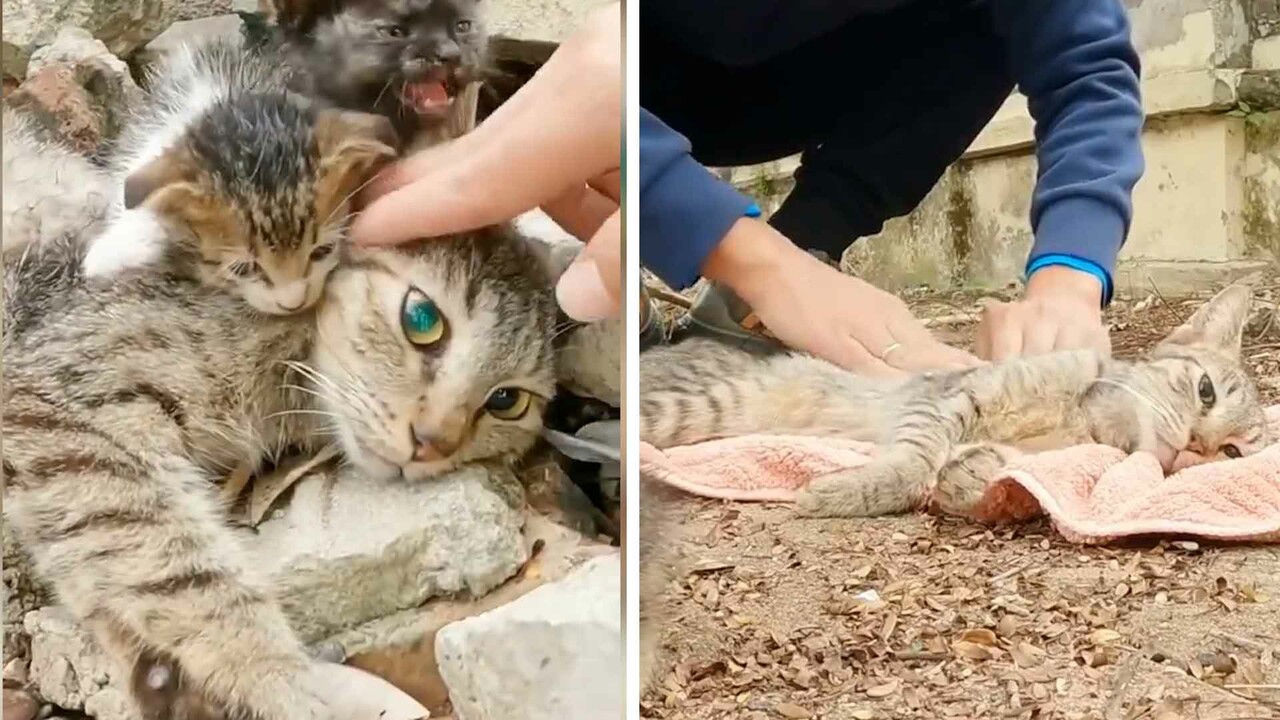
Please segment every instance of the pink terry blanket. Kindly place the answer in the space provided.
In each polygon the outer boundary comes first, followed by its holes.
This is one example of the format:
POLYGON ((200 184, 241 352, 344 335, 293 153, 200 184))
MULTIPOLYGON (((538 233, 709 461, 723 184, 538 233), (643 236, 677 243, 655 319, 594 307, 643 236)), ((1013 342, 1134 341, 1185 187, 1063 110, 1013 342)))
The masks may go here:
MULTIPOLYGON (((1232 541, 1280 542, 1280 442, 1244 459, 1189 465, 1166 478, 1155 456, 1144 453, 1129 455, 1106 445, 1086 445, 1021 456, 992 478, 974 518, 986 522, 1018 521, 1047 514, 1066 539, 1089 545, 1135 535, 1193 536, 1232 541)), ((642 442, 640 462, 645 472, 695 495, 743 501, 788 501, 813 478, 866 463, 875 450, 873 445, 849 440, 806 436, 756 435, 710 441, 661 451, 642 442)), ((1280 437, 1280 404, 1268 410, 1274 437, 1280 437)))

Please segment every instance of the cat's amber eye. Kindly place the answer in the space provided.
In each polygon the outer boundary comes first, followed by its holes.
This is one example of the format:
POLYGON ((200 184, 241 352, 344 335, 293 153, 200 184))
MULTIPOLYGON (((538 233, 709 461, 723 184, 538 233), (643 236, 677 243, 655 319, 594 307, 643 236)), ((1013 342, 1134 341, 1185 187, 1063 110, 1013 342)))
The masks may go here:
POLYGON ((1221 452, 1227 457, 1233 459, 1238 459, 1242 457, 1242 454, 1239 448, 1233 444, 1226 444, 1221 447, 1221 452))
POLYGON ((332 254, 335 248, 333 244, 328 244, 315 247, 310 254, 310 259, 314 262, 322 260, 332 254))
POLYGON ((401 324, 407 340, 412 344, 419 347, 429 346, 437 343, 445 337, 447 326, 446 320, 434 302, 421 291, 411 287, 403 300, 401 312, 401 324))
POLYGON ((457 32, 464 33, 471 31, 473 26, 473 22, 469 20, 460 20, 455 23, 455 29, 457 32))
POLYGON ((1199 398, 1206 408, 1210 408, 1216 403, 1216 393, 1212 382, 1207 374, 1200 379, 1198 389, 1199 398))
POLYGON ((532 401, 532 395, 527 391, 517 388, 497 388, 489 395, 484 407, 488 413, 499 419, 511 421, 518 420, 524 416, 528 411, 532 401))

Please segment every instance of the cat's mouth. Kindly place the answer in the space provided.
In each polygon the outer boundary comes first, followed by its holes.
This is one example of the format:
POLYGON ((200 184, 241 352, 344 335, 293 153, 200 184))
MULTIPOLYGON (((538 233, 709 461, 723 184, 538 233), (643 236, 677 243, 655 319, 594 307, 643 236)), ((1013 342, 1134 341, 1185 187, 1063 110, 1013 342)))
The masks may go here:
POLYGON ((401 102, 419 116, 430 118, 438 118, 447 114, 457 93, 459 85, 453 72, 443 66, 428 71, 422 78, 406 84, 401 93, 401 102))

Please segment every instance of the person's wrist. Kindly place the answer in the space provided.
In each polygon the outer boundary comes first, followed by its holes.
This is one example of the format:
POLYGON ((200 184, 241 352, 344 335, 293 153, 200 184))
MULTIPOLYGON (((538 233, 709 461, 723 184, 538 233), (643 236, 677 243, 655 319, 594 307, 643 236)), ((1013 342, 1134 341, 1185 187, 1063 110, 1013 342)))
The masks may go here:
POLYGON ((755 296, 777 281, 791 256, 796 253, 803 255, 790 241, 764 222, 751 217, 741 217, 731 228, 707 257, 702 267, 703 278, 725 284, 749 304, 755 296))
POLYGON ((1104 289, 1102 282, 1093 274, 1065 266, 1042 266, 1027 279, 1025 295, 1027 299, 1035 300, 1044 299, 1070 299, 1101 311, 1104 289))

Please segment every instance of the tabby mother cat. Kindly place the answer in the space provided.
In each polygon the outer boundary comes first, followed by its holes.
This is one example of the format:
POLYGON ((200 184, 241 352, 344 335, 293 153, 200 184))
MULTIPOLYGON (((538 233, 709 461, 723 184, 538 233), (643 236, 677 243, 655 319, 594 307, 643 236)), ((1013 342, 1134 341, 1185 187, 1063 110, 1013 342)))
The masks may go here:
MULTIPOLYGON (((222 717, 276 720, 329 716, 314 690, 313 666, 269 586, 249 565, 217 503, 211 482, 244 461, 336 436, 351 463, 380 477, 417 480, 471 461, 513 461, 534 443, 545 401, 554 392, 553 329, 555 307, 549 281, 525 244, 495 229, 393 249, 352 251, 330 278, 323 301, 313 310, 286 317, 254 312, 241 299, 188 276, 151 269, 128 271, 103 282, 82 277, 84 239, 66 235, 4 252, 3 416, 5 515, 41 576, 106 649, 134 668, 134 696, 144 695, 152 666, 172 668, 188 697, 183 704, 222 717)), ((303 210, 315 207, 318 144, 313 141, 283 183, 303 210)), ((316 112, 281 111, 298 124, 280 142, 294 142, 315 127, 316 112)), ((187 717, 171 706, 149 717, 187 717)))
POLYGON ((1258 452, 1269 442, 1267 424, 1257 391, 1242 366, 1241 343, 1251 299, 1248 288, 1234 285, 1219 293, 1140 361, 1113 360, 1092 351, 1065 352, 940 374, 926 374, 896 383, 865 379, 813 357, 790 353, 756 354, 706 340, 695 340, 643 353, 640 363, 640 439, 660 448, 749 433, 821 434, 877 442, 882 449, 870 464, 815 479, 797 498, 801 513, 813 516, 873 516, 902 512, 934 502, 942 511, 966 515, 981 498, 988 479, 1003 466, 1015 450, 1043 450, 1083 443, 1107 444, 1129 452, 1149 451, 1169 470, 1184 449, 1219 460, 1258 452))

